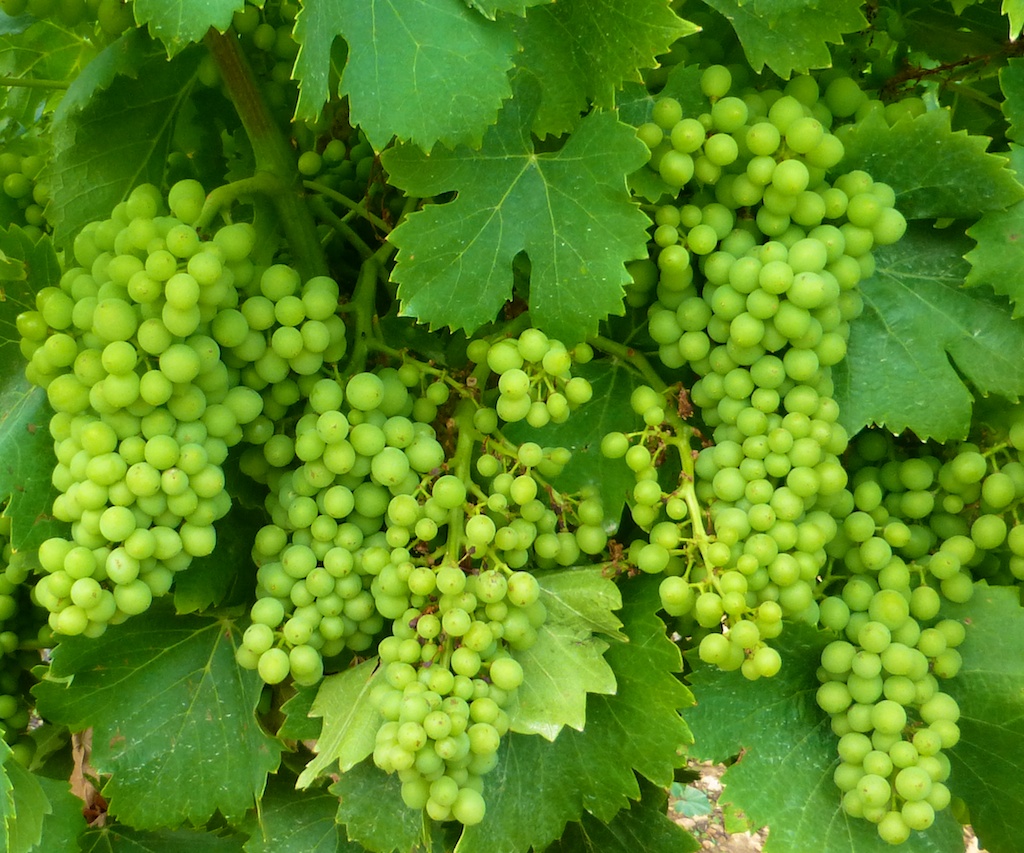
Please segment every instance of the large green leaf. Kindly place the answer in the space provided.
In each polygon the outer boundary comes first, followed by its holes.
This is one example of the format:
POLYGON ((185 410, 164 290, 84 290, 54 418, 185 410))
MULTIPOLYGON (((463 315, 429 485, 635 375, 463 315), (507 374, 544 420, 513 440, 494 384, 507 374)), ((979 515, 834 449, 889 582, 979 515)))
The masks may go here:
POLYGON ((134 0, 134 15, 139 24, 148 24, 150 34, 164 43, 169 56, 175 55, 191 43, 200 41, 211 27, 223 32, 231 25, 234 12, 244 8, 244 0, 134 0))
POLYGON ((998 394, 1013 400, 1024 393, 1024 321, 1010 319, 1007 302, 984 288, 962 288, 969 267, 962 257, 970 242, 952 229, 936 230, 922 224, 912 228, 898 244, 876 250, 877 273, 860 285, 865 305, 864 314, 852 323, 848 357, 833 369, 837 396, 844 425, 852 433, 869 424, 882 425, 894 432, 911 429, 920 437, 941 440, 966 437, 970 427, 973 393, 998 394))
POLYGON ((832 65, 829 44, 841 44, 843 35, 863 29, 867 23, 862 10, 863 3, 859 0, 704 0, 707 4, 727 18, 733 26, 753 69, 759 73, 766 65, 782 78, 789 78, 793 72, 803 73, 813 68, 824 68, 832 65))
POLYGON ((325 791, 296 792, 288 783, 295 777, 289 777, 272 787, 262 799, 258 822, 244 848, 245 853, 363 853, 363 847, 346 840, 343 827, 335 820, 338 807, 338 798, 325 791))
POLYGON ((336 762, 341 773, 346 772, 373 752, 376 734, 381 722, 377 709, 370 701, 370 694, 383 670, 378 668, 378 658, 374 657, 323 680, 308 715, 323 718, 323 726, 315 748, 317 754, 300 775, 297 784, 304 789, 336 762))
POLYGON ((48 799, 50 811, 43 817, 42 836, 38 846, 38 853, 76 853, 80 850, 78 837, 86 829, 86 823, 83 813, 83 801, 71 791, 68 782, 37 776, 36 780, 48 799))
POLYGON ((570 824, 557 842, 546 849, 545 853, 647 853, 690 853, 701 849, 699 842, 684 829, 669 818, 666 813, 667 796, 664 791, 648 784, 644 786, 643 799, 630 808, 619 811, 611 821, 604 823, 587 814, 579 823, 570 824))
POLYGON ((282 744, 262 732, 253 714, 263 685, 256 673, 239 668, 233 655, 240 638, 231 622, 175 615, 155 608, 145 616, 108 629, 99 639, 65 638, 53 652, 50 676, 34 688, 40 715, 76 730, 93 727, 92 764, 99 773, 112 775, 104 789, 113 815, 137 828, 173 827, 185 820, 203 824, 217 809, 229 817, 239 817, 252 806, 264 787, 267 774, 277 767, 282 744))
POLYGON ((386 0, 306 0, 297 19, 294 38, 302 45, 292 73, 301 85, 296 118, 316 118, 328 97, 332 43, 339 34, 348 42, 348 58, 340 81, 340 95, 349 97, 352 123, 360 126, 375 149, 381 150, 394 135, 428 149, 439 141, 447 145, 479 141, 486 127, 494 122, 502 101, 511 95, 508 74, 517 45, 505 20, 489 21, 469 8, 463 0, 408 0, 400 5, 386 0))
POLYGON ((512 297, 513 258, 525 251, 532 266, 529 301, 534 324, 570 344, 596 331, 598 321, 610 313, 621 314, 623 287, 628 280, 625 261, 646 256, 647 218, 629 198, 624 177, 643 163, 647 152, 631 128, 618 122, 612 114, 597 112, 587 117, 556 153, 536 153, 529 131, 539 102, 539 92, 528 84, 501 112, 497 126, 487 132, 481 150, 436 148, 429 156, 410 144, 398 146, 382 156, 392 181, 411 195, 425 197, 456 190, 458 198, 445 204, 432 204, 411 215, 389 235, 399 250, 392 276, 398 283, 403 312, 433 327, 448 326, 471 332, 494 319, 505 302, 512 297))
POLYGON ((153 831, 138 830, 116 824, 88 830, 81 838, 81 853, 183 853, 242 853, 244 839, 236 835, 220 835, 210 832, 185 828, 153 831))
POLYGON ((945 607, 944 615, 963 622, 967 636, 959 650, 964 658, 961 671, 943 688, 956 698, 961 710, 960 725, 961 738, 950 754, 952 762, 951 790, 968 804, 972 822, 982 846, 991 853, 1013 853, 1020 848, 1020 816, 1024 811, 1024 782, 1019 769, 1024 759, 1024 615, 1018 589, 979 584, 972 599, 966 604, 945 607))
POLYGON ((971 266, 966 281, 968 285, 986 285, 999 294, 1008 297, 1013 303, 1013 317, 1017 318, 1024 314, 1024 280, 1020 275, 1024 258, 1024 200, 1005 210, 988 212, 967 230, 967 235, 977 241, 977 246, 964 256, 971 266))
POLYGON ((8 853, 30 853, 41 841, 45 819, 52 814, 53 809, 39 779, 22 766, 13 758, 8 758, 3 768, 13 787, 14 812, 6 820, 7 842, 4 850, 8 853))
POLYGON ((616 105, 616 91, 627 81, 640 80, 640 70, 656 66, 655 57, 665 52, 678 38, 695 32, 697 28, 677 16, 667 0, 634 0, 627 5, 615 0, 559 0, 555 3, 531 9, 515 30, 524 48, 516 66, 530 72, 540 85, 543 96, 531 128, 540 136, 563 133, 574 128, 590 103, 606 108, 616 105))
POLYGON ((518 701, 511 720, 511 728, 518 732, 541 735, 553 741, 565 725, 582 731, 585 723, 588 693, 610 694, 616 691, 615 675, 602 656, 608 644, 595 633, 621 637, 619 619, 611 612, 621 607, 621 598, 616 584, 604 576, 600 567, 582 567, 577 569, 555 571, 538 576, 541 588, 540 599, 547 609, 547 620, 537 632, 537 642, 529 648, 514 655, 523 668, 523 682, 518 691, 518 701))
POLYGON ((989 210, 1000 210, 1024 198, 1024 189, 1007 166, 1007 157, 986 152, 989 138, 952 130, 949 110, 937 109, 913 118, 903 118, 890 126, 879 112, 870 113, 864 120, 844 130, 842 137, 846 152, 842 165, 844 170, 863 169, 875 179, 890 184, 896 192, 896 206, 909 219, 974 218, 989 210), (934 152, 934 156, 922 156, 922 152, 934 152))
POLYGON ((0 35, 0 75, 17 79, 54 81, 59 87, 52 89, 42 87, 13 85, 0 87, 0 114, 25 127, 31 126, 37 122, 40 112, 52 110, 64 93, 59 85, 70 81, 97 52, 92 42, 52 21, 36 21, 26 17, 14 20, 32 24, 23 30, 19 27, 4 28, 0 35))
MULTIPOLYGON (((738 672, 723 673, 694 660, 695 671, 690 680, 698 703, 686 716, 695 736, 694 756, 719 762, 740 755, 723 777, 724 791, 720 802, 740 808, 755 826, 771 827, 764 853, 790 853, 804 849, 811 838, 815 853, 882 853, 893 848, 878 837, 876 826, 865 820, 848 817, 840 808, 840 794, 831 777, 837 763, 836 738, 815 699, 820 651, 829 638, 807 626, 792 624, 775 644, 783 659, 783 670, 773 678, 750 682, 738 672)), ((927 832, 915 832, 899 849, 905 853, 953 853, 964 850, 961 828, 946 810, 927 832)))
POLYGON ((113 207, 137 185, 147 182, 161 185, 177 110, 189 95, 201 52, 188 50, 169 62, 163 50, 137 33, 114 43, 73 83, 52 123, 53 154, 48 176, 51 186, 51 211, 56 241, 65 246, 87 222, 108 217, 113 207))

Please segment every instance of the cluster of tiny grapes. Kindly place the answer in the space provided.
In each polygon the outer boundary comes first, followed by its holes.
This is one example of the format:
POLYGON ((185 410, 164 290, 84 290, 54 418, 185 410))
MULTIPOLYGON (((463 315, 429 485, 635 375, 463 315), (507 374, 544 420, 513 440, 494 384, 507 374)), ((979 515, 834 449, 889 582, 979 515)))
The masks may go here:
POLYGON ((41 20, 51 20, 64 27, 77 27, 85 25, 96 30, 105 40, 115 38, 135 25, 132 0, 0 0, 0 7, 9 16, 29 15, 41 20))
POLYGON ((49 624, 59 634, 97 636, 110 624, 147 610, 153 598, 169 591, 175 573, 187 568, 195 557, 210 555, 216 543, 214 524, 231 508, 222 466, 229 450, 265 410, 259 389, 288 377, 291 362, 278 353, 271 359, 261 350, 272 351, 273 301, 270 321, 250 324, 238 306, 247 289, 265 288, 277 295, 280 280, 292 278, 274 266, 260 274, 250 259, 255 243, 255 230, 245 222, 222 226, 207 241, 193 226, 205 199, 203 188, 192 180, 173 185, 165 201, 155 186, 141 185, 103 221, 89 223, 74 240, 74 266, 68 266, 58 283, 39 290, 35 309, 16 318, 29 380, 45 389, 54 413, 49 425, 57 459, 52 479, 59 492, 53 506, 54 517, 71 524, 70 538, 54 537, 40 545, 39 561, 46 574, 35 584, 34 599, 50 613, 49 624))
POLYGON ((295 18, 299 10, 298 3, 281 0, 271 0, 271 2, 256 4, 246 3, 243 8, 235 12, 233 18, 233 29, 238 35, 249 59, 263 83, 263 91, 270 107, 285 121, 290 120, 298 94, 297 84, 292 78, 292 68, 300 47, 292 35, 295 18))
POLYGON ((539 584, 526 567, 574 566, 582 553, 599 554, 607 542, 599 499, 558 493, 549 484, 569 460, 568 451, 527 442, 517 446, 504 439, 497 410, 481 405, 476 388, 409 360, 397 368, 386 366, 347 377, 299 376, 295 382, 301 409, 277 418, 273 434, 244 451, 242 470, 267 485, 269 522, 256 534, 257 598, 236 657, 242 666, 255 669, 266 683, 316 684, 332 657, 376 649, 381 663, 372 699, 381 716, 374 759, 383 770, 400 775, 404 802, 436 819, 473 824, 483 818, 482 777, 492 767, 523 672, 514 655, 534 645, 547 617, 539 584), (455 452, 441 443, 432 425, 443 407, 454 425, 455 452))
POLYGON ((836 117, 850 116, 865 96, 850 80, 835 79, 823 95, 813 77, 796 77, 782 90, 750 91, 730 96, 731 74, 724 66, 711 66, 702 72, 701 87, 710 109, 699 116, 685 116, 678 102, 666 97, 655 102, 652 121, 637 130, 652 151, 650 165, 677 197, 655 209, 654 258, 636 267, 636 290, 656 291, 647 326, 666 368, 688 368, 699 376, 689 393, 711 433, 712 443, 700 452, 695 465, 697 499, 709 505, 714 539, 703 551, 712 583, 687 588, 688 575, 665 581, 662 601, 670 614, 691 615, 707 632, 699 644, 702 660, 755 677, 776 670, 776 656, 761 651, 782 617, 816 621, 816 579, 827 561, 826 547, 844 513, 847 477, 839 458, 848 443, 833 396, 831 368, 845 356, 849 322, 863 309, 856 285, 874 270, 871 248, 897 241, 906 227, 890 189, 859 170, 829 178, 843 160, 844 146, 830 130, 836 117), (752 663, 760 653, 765 667, 752 663))
POLYGON ((49 195, 48 185, 39 179, 46 159, 40 154, 21 154, 7 147, 0 155, 0 189, 4 198, 0 199, 0 210, 4 211, 7 222, 20 225, 31 239, 36 240, 48 229, 44 214, 49 195))
POLYGON ((298 158, 299 173, 351 199, 361 198, 371 189, 378 189, 379 184, 370 187, 377 161, 373 148, 361 130, 355 129, 350 131, 348 143, 343 139, 335 137, 330 138, 319 147, 304 151, 298 158))
POLYGON ((852 507, 828 549, 833 556, 832 575, 837 586, 820 603, 820 623, 840 636, 822 650, 818 704, 830 715, 840 760, 833 779, 843 794, 843 810, 876 823, 880 837, 894 844, 907 839, 912 830, 925 830, 951 799, 945 782, 951 769, 945 752, 959 741, 957 702, 941 689, 941 681, 955 676, 963 664, 958 648, 965 638, 964 623, 939 617, 942 600, 961 604, 972 597, 977 579, 1011 583, 1019 576, 1024 539, 1016 514, 1024 495, 1024 469, 1020 451, 1024 444, 1023 420, 1012 427, 1007 442, 987 454, 970 442, 943 448, 904 447, 882 432, 863 432, 851 446, 852 507))
POLYGON ((519 337, 490 342, 483 339, 472 342, 467 353, 471 363, 482 365, 498 377, 498 396, 494 407, 499 418, 508 423, 524 421, 537 429, 551 423, 565 423, 572 409, 590 400, 593 390, 586 379, 571 373, 573 363, 585 364, 593 358, 593 350, 584 343, 570 351, 561 342, 551 339, 539 329, 526 329, 519 337))

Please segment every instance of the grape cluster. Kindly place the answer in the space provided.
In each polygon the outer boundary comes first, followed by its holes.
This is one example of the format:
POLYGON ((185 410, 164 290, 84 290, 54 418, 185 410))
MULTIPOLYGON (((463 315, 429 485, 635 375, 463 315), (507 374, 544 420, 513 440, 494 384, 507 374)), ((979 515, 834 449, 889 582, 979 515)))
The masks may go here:
POLYGON ((292 78, 292 67, 300 47, 291 34, 299 8, 298 3, 281 0, 274 0, 263 4, 246 3, 243 8, 234 13, 233 26, 256 72, 264 82, 263 89, 270 108, 286 122, 291 118, 298 95, 298 85, 292 78))
POLYGON ((135 25, 132 0, 0 0, 0 6, 6 14, 12 16, 29 15, 41 20, 51 20, 64 27, 77 27, 81 25, 94 25, 105 39, 115 38, 135 25))
POLYGON ((1018 450, 1024 438, 1023 424, 1015 425, 1004 448, 986 455, 970 442, 932 453, 926 444, 907 449, 883 433, 870 432, 860 435, 851 447, 852 507, 828 549, 834 556, 832 572, 839 586, 820 602, 821 624, 840 635, 822 651, 818 703, 832 718, 832 728, 840 738, 835 784, 843 791, 843 807, 849 814, 875 821, 882 839, 895 843, 932 824, 935 813, 949 803, 947 750, 959 741, 959 706, 939 685, 960 671, 964 624, 938 616, 942 599, 962 604, 973 596, 975 580, 1014 572, 1014 549, 1023 542, 1015 511, 1024 497, 1024 470, 1018 450))
POLYGON ((39 179, 46 159, 39 153, 22 154, 8 147, 0 155, 0 189, 5 198, 0 200, 0 208, 8 223, 21 226, 32 240, 38 239, 48 229, 44 216, 45 207, 49 198, 48 185, 39 179))
MULTIPOLYGON (((169 591, 175 573, 188 567, 194 557, 210 555, 216 543, 215 524, 231 507, 222 466, 229 450, 262 415, 265 403, 258 390, 286 379, 296 362, 319 370, 323 352, 307 358, 305 349, 289 359, 273 350, 273 338, 283 327, 302 337, 302 331, 286 324, 304 308, 278 322, 273 313, 297 275, 274 265, 259 275, 249 258, 255 243, 254 228, 242 222, 224 226, 205 241, 193 226, 206 194, 193 180, 173 185, 165 202, 155 186, 141 185, 104 221, 88 224, 74 240, 75 265, 64 271, 59 284, 38 291, 35 311, 24 312, 17 320, 28 379, 44 388, 55 413, 50 422, 57 460, 52 481, 60 492, 53 505, 54 517, 71 523, 71 538, 53 537, 42 544, 38 559, 46 572, 33 589, 36 600, 50 612, 50 624, 59 634, 97 636, 108 624, 145 611, 153 598, 169 591), (250 324, 238 307, 241 293, 258 286, 280 297, 276 305, 268 299, 270 321, 250 324)), ((324 288, 332 315, 338 286, 316 285, 317 297, 324 288)))
POLYGON ((706 633, 699 646, 703 660, 756 677, 776 669, 776 658, 761 650, 782 616, 817 621, 816 579, 827 561, 826 547, 844 514, 846 474, 839 458, 848 445, 833 396, 831 368, 845 356, 849 322, 863 309, 856 285, 873 271, 872 247, 897 241, 906 227, 890 188, 860 170, 828 178, 843 160, 843 144, 829 129, 835 117, 855 112, 842 79, 833 80, 823 98, 813 77, 795 77, 784 89, 730 94, 731 74, 721 65, 704 70, 700 85, 711 106, 707 113, 685 117, 678 102, 666 97, 655 102, 652 121, 637 130, 652 150, 650 165, 679 197, 656 208, 654 236, 656 259, 634 268, 634 295, 656 290, 647 325, 666 368, 689 368, 699 376, 689 392, 714 442, 700 452, 695 465, 697 499, 709 505, 714 539, 703 551, 712 586, 685 590, 682 578, 666 580, 663 591, 669 613, 692 613, 701 627, 714 630, 725 619, 728 631, 706 633), (752 662, 759 653, 766 664, 763 670, 752 662))
POLYGON ((491 342, 481 339, 471 343, 468 353, 469 359, 476 364, 483 364, 498 377, 498 396, 494 407, 499 418, 508 423, 523 421, 536 428, 552 423, 564 423, 573 409, 589 400, 593 390, 586 378, 571 375, 572 363, 587 363, 593 356, 592 349, 584 343, 570 351, 561 342, 551 339, 538 329, 527 329, 518 337, 491 342))

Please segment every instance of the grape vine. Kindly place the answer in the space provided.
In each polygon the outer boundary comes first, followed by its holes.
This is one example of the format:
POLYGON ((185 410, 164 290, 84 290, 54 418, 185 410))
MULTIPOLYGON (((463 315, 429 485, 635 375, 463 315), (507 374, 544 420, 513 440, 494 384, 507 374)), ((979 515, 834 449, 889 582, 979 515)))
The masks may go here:
POLYGON ((969 822, 989 853, 1012 853, 1019 844, 1024 666, 1024 438, 1019 146, 1024 139, 1024 77, 1014 4, 773 3, 639 1, 630 8, 584 0, 334 4, 302 0, 0 0, 0 364, 0 801, 0 838, 11 853, 135 849, 453 851, 697 850, 700 842, 668 816, 696 761, 726 762, 725 793, 739 826, 767 829, 772 850, 959 852, 969 822))

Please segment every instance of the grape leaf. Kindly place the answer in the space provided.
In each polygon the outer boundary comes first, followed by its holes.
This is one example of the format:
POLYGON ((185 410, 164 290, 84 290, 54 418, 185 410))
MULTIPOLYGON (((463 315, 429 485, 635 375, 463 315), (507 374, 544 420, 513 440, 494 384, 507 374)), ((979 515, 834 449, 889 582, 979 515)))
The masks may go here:
POLYGON ((92 68, 75 79, 53 120, 53 156, 46 174, 51 184, 51 211, 57 245, 66 245, 87 222, 108 217, 114 206, 139 184, 149 182, 161 185, 176 113, 189 94, 201 52, 185 51, 168 63, 165 53, 141 37, 116 42, 107 48, 97 70, 92 68))
POLYGON ((635 476, 622 459, 608 459, 600 453, 600 443, 603 436, 612 431, 629 432, 642 427, 642 421, 629 405, 630 394, 641 382, 634 372, 614 362, 596 361, 573 368, 573 373, 589 380, 594 391, 591 400, 577 409, 566 422, 535 429, 523 421, 503 427, 504 435, 516 443, 533 440, 547 447, 564 447, 572 451, 572 457, 559 476, 553 479, 553 485, 564 492, 574 492, 587 488, 596 488, 601 498, 607 525, 613 532, 621 516, 626 494, 635 482, 635 476))
POLYGON ((1007 166, 1007 157, 986 152, 990 138, 951 130, 951 115, 948 109, 937 109, 913 118, 903 118, 890 126, 877 111, 845 130, 842 136, 846 151, 842 166, 844 170, 864 169, 877 181, 888 183, 896 191, 896 206, 908 219, 975 218, 988 210, 1001 210, 1024 198, 1024 189, 1007 166), (942 152, 927 157, 923 152, 942 152))
POLYGON ((468 5, 490 20, 495 20, 498 13, 504 13, 515 14, 521 16, 525 14, 528 7, 552 3, 556 0, 464 0, 468 5))
POLYGON ((40 715, 76 730, 94 728, 92 762, 97 772, 113 774, 104 789, 112 814, 140 829, 173 826, 186 820, 202 824, 218 809, 229 818, 241 816, 262 792, 267 774, 277 767, 282 744, 262 732, 253 715, 263 684, 255 673, 239 668, 233 656, 239 637, 231 622, 177 615, 155 607, 145 617, 110 627, 99 639, 67 638, 53 652, 50 676, 34 688, 40 715))
POLYGON ((86 828, 81 799, 72 793, 68 782, 37 776, 36 780, 48 799, 51 811, 43 817, 42 836, 37 849, 46 853, 79 853, 78 837, 86 828))
POLYGON ((626 261, 645 256, 648 219, 629 198, 624 176, 644 163, 646 150, 631 128, 618 122, 612 114, 596 112, 586 118, 557 153, 535 153, 529 130, 538 102, 538 91, 529 85, 501 111, 497 126, 487 131, 481 150, 436 148, 429 156, 409 144, 386 151, 382 159, 392 181, 412 195, 426 197, 457 189, 458 198, 446 204, 432 204, 412 214, 389 235, 399 249, 392 277, 398 283, 403 312, 433 327, 450 326, 471 332, 494 319, 504 303, 512 297, 513 258, 525 250, 532 266, 529 301, 534 324, 568 344, 576 342, 595 331, 599 320, 610 313, 621 313, 626 261))
POLYGON ((793 72, 803 73, 813 68, 823 68, 831 66, 830 44, 841 44, 843 35, 864 29, 867 24, 860 0, 704 0, 707 4, 727 18, 735 29, 751 67, 760 74, 765 65, 781 77, 788 79, 793 72))
POLYGON ((352 123, 360 126, 375 149, 381 150, 393 136, 413 142, 426 150, 439 141, 447 145, 478 142, 485 128, 493 123, 503 100, 512 95, 507 75, 517 46, 509 26, 503 21, 487 21, 460 0, 408 0, 400 6, 387 0, 306 0, 296 20, 295 37, 300 47, 292 75, 301 84, 296 119, 316 119, 329 95, 331 47, 336 36, 342 35, 348 44, 348 58, 341 77, 339 94, 349 98, 352 123))
POLYGON ((983 583, 976 585, 974 597, 964 605, 945 605, 943 615, 961 621, 966 628, 966 639, 958 649, 964 659, 958 676, 943 684, 943 689, 956 699, 961 709, 959 742, 950 752, 952 767, 950 789, 967 803, 973 826, 983 847, 993 853, 1013 853, 1020 845, 1020 816, 1024 807, 1024 784, 1019 769, 1024 747, 1024 613, 1020 605, 1020 592, 1017 588, 990 587, 983 583))
POLYGON ((666 815, 666 791, 646 784, 641 801, 630 808, 619 811, 611 821, 604 823, 587 814, 579 823, 570 824, 557 842, 546 849, 545 853, 635 853, 640 850, 646 853, 690 853, 701 849, 699 842, 688 832, 666 815))
MULTIPOLYGON (((835 738, 825 714, 817 707, 815 695, 818 684, 815 673, 823 646, 830 638, 805 625, 792 624, 774 644, 782 656, 784 665, 779 675, 752 683, 736 671, 725 673, 706 666, 693 654, 694 673, 690 681, 698 703, 686 716, 695 736, 694 756, 719 762, 742 753, 722 778, 724 792, 719 802, 740 808, 755 826, 771 826, 764 853, 785 853, 805 849, 807 839, 814 839, 814 853, 877 853, 890 847, 879 839, 875 825, 865 820, 848 817, 840 808, 840 794, 831 777, 838 761, 835 738)), ((916 832, 899 848, 907 853, 949 853, 963 847, 961 829, 947 810, 938 814, 935 824, 926 832, 916 832)))
POLYGON ((982 394, 995 393, 1014 401, 1024 390, 1024 322, 1010 319, 1005 300, 980 287, 966 290, 961 286, 968 269, 962 257, 968 242, 950 229, 940 231, 922 224, 911 228, 899 243, 876 250, 877 274, 860 285, 866 310, 852 325, 847 358, 832 370, 843 424, 853 434, 867 424, 883 425, 895 433, 911 428, 921 439, 934 438, 941 441, 966 437, 971 423, 972 394, 965 382, 982 394))
POLYGON ((498 767, 485 777, 486 814, 483 823, 465 830, 457 848, 458 853, 487 853, 500 849, 513 850, 540 849, 561 835, 566 822, 579 820, 584 809, 605 822, 642 795, 634 770, 662 788, 671 785, 674 767, 684 763, 683 747, 692 740, 678 709, 692 705, 692 695, 673 674, 682 667, 678 648, 666 637, 664 623, 655 615, 660 605, 657 579, 639 578, 628 581, 622 614, 628 642, 612 641, 606 656, 617 677, 616 694, 588 696, 586 728, 581 732, 566 727, 553 742, 540 737, 510 733, 502 747, 498 767))
POLYGON ((8 765, 12 755, 11 747, 0 737, 0 840, 4 849, 8 848, 10 837, 10 827, 16 819, 16 802, 13 781, 9 772, 8 765))
POLYGON ((319 690, 319 685, 301 686, 296 685, 295 693, 280 706, 285 718, 278 731, 278 736, 286 739, 299 740, 314 740, 318 739, 322 730, 322 719, 310 717, 309 712, 319 690))
POLYGON ((326 791, 298 792, 283 783, 276 785, 262 798, 258 824, 244 847, 245 853, 363 853, 363 848, 347 840, 341 826, 335 819, 338 808, 338 799, 326 791))
POLYGON ((1024 200, 1004 210, 988 212, 966 231, 967 235, 977 241, 977 246, 963 256, 972 265, 965 282, 968 286, 987 285, 996 293, 1008 297, 1013 304, 1013 318, 1024 316, 1024 284, 1019 275, 1024 259, 1024 200))
POLYGON ((168 56, 174 56, 191 43, 200 41, 211 27, 223 33, 231 25, 233 14, 244 7, 244 0, 134 0, 134 17, 140 25, 148 25, 150 35, 161 40, 166 47, 168 56))
POLYGON ((1021 33, 1023 27, 1024 29, 1024 0, 1003 0, 1002 5, 1002 12, 1009 17, 1009 38, 1014 41, 1021 33))
MULTIPOLYGON (((29 15, 14 19, 15 24, 0 34, 0 75, 5 77, 62 82, 72 80, 97 52, 90 41, 52 21, 32 19, 29 15), (31 25, 24 30, 20 29, 19 22, 31 25)), ((26 127, 36 124, 41 111, 50 111, 66 93, 59 88, 50 89, 30 86, 0 86, 0 114, 10 117, 13 122, 26 127)))
POLYGON ((337 810, 337 821, 345 825, 348 837, 374 853, 386 853, 415 850, 420 842, 429 837, 429 829, 423 813, 406 807, 401 796, 401 783, 396 774, 387 774, 367 759, 344 772, 329 791, 341 800, 337 810))
POLYGON ((377 709, 370 701, 370 693, 378 681, 378 659, 374 657, 322 681, 309 713, 310 716, 323 718, 323 726, 315 748, 317 753, 300 775, 296 786, 306 788, 337 761, 340 770, 343 774, 373 752, 376 734, 381 722, 377 709))
POLYGON ((540 136, 557 135, 573 129, 590 102, 602 108, 614 107, 616 92, 625 81, 640 81, 640 70, 656 66, 655 57, 665 52, 678 38, 695 32, 697 27, 679 18, 666 0, 635 0, 627 5, 615 0, 559 0, 552 4, 531 9, 524 20, 516 24, 516 32, 524 48, 516 66, 529 72, 542 88, 542 99, 532 124, 532 130, 540 136))
POLYGON ((541 735, 553 741, 565 724, 580 731, 584 728, 588 693, 614 693, 616 689, 615 675, 602 655, 608 644, 594 635, 595 631, 620 638, 620 621, 610 612, 621 607, 621 598, 615 583, 603 576, 599 566, 555 571, 537 576, 541 586, 541 599, 547 610, 547 620, 537 632, 537 642, 527 650, 515 652, 514 657, 523 667, 523 682, 518 691, 518 701, 511 717, 511 728, 518 732, 541 735))
POLYGON ((44 821, 46 817, 52 814, 52 806, 37 777, 17 762, 13 757, 9 757, 4 763, 3 769, 12 784, 14 807, 6 822, 7 840, 4 850, 8 853, 28 853, 38 845, 42 837, 44 821))
POLYGON ((243 853, 243 839, 235 835, 220 835, 210 832, 189 829, 139 830, 119 825, 87 830, 81 837, 81 853, 183 853, 243 853))
POLYGON ((1007 121, 1008 126, 1006 134, 1009 139, 1019 143, 1024 139, 1024 59, 1015 57, 1007 60, 1007 64, 999 71, 999 81, 1004 97, 1001 109, 1007 121))

